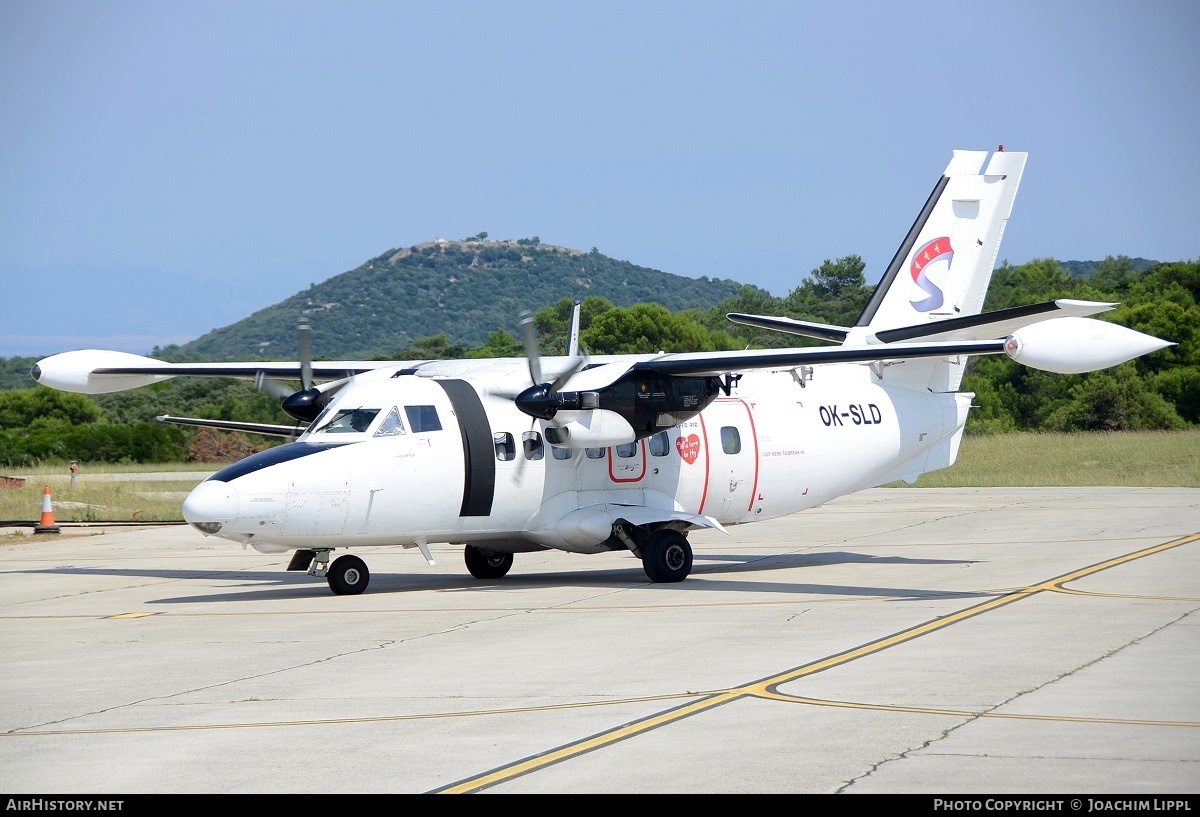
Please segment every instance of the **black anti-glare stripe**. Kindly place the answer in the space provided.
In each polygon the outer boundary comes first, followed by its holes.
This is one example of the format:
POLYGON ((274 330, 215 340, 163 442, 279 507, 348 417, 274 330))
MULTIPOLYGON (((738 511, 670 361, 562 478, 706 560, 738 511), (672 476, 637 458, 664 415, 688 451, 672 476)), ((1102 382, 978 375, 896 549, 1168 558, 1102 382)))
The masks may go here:
POLYGON ((866 307, 856 322, 855 326, 867 326, 874 317, 886 294, 892 284, 941 195, 949 181, 949 176, 943 176, 936 185, 923 208, 879 283, 866 307))
POLYGON ((464 488, 460 516, 489 516, 494 498, 496 469, 492 435, 489 421, 478 394, 469 384, 461 380, 434 380, 446 391, 456 415, 463 446, 464 466, 464 488))
POLYGON ((317 444, 306 442, 294 442, 273 447, 253 454, 214 473, 206 481, 228 482, 250 473, 299 458, 331 450, 341 445, 317 444))

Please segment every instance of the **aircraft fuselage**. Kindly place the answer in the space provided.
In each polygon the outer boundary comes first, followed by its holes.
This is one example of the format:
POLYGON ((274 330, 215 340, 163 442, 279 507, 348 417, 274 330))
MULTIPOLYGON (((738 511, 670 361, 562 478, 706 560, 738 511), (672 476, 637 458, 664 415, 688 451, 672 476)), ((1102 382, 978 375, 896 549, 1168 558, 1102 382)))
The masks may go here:
POLYGON ((775 517, 812 507, 845 493, 951 464, 950 444, 965 417, 967 396, 888 388, 864 365, 829 366, 805 384, 790 372, 749 372, 690 421, 621 446, 559 448, 546 442, 546 421, 533 420, 505 400, 451 378, 399 376, 357 386, 328 407, 327 416, 355 407, 372 413, 366 430, 320 428, 321 419, 300 439, 227 467, 197 487, 184 506, 185 517, 202 530, 264 550, 425 544, 430 542, 485 543, 489 549, 508 552, 549 547, 590 553, 613 547, 607 524, 572 517, 573 512, 599 505, 626 505, 687 512, 728 525, 775 517))

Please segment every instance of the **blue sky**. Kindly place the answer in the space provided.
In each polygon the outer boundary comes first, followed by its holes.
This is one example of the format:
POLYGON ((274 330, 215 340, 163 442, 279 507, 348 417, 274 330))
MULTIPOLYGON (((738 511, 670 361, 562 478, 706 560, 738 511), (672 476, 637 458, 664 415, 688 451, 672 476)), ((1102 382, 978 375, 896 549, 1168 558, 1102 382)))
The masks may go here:
POLYGON ((860 254, 872 283, 882 273, 954 149, 1021 149, 1031 154, 999 257, 1017 264, 1039 257, 1091 261, 1111 254, 1182 261, 1200 257, 1200 48, 1200 4, 1193 0, 873 3, 743 2, 412 2, 228 0, 0 0, 0 356, 41 355, 76 348, 109 348, 141 353, 227 325, 388 250, 442 237, 539 238, 681 275, 731 278, 784 295, 825 259, 860 254))

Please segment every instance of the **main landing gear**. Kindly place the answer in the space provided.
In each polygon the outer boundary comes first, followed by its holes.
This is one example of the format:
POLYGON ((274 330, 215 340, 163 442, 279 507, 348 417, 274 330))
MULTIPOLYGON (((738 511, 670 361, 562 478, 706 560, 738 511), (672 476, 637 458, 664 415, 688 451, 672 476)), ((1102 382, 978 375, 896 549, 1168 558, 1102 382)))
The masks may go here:
POLYGON ((486 550, 470 545, 466 545, 464 552, 465 563, 469 571, 476 579, 497 579, 503 577, 511 569, 514 559, 513 554, 486 550))
POLYGON ((613 535, 618 539, 636 556, 641 559, 645 573, 654 583, 673 583, 682 581, 689 575, 693 562, 693 553, 685 534, 672 528, 660 528, 646 535, 644 530, 627 528, 624 524, 618 523, 613 527, 613 535))
POLYGON ((692 550, 686 536, 680 532, 669 528, 664 528, 652 533, 641 547, 644 572, 653 582, 660 583, 680 582, 689 575, 693 562, 692 550))

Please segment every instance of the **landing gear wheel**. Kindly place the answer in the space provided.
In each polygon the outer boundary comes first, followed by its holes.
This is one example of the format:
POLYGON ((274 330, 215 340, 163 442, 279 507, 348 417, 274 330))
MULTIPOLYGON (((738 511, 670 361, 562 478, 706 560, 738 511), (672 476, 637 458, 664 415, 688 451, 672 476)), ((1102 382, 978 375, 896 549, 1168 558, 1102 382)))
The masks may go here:
POLYGON ((327 580, 330 588, 336 595, 353 595, 362 593, 367 587, 369 580, 369 572, 364 561, 356 556, 346 554, 339 557, 332 562, 327 573, 327 580))
POLYGON ((680 532, 670 529, 663 529, 653 533, 643 546, 643 567, 646 574, 653 582, 660 583, 680 582, 689 575, 693 561, 693 554, 687 538, 680 532))
POLYGON ((507 574, 513 563, 513 554, 485 550, 467 544, 464 553, 465 562, 470 574, 479 579, 498 579, 507 574))

